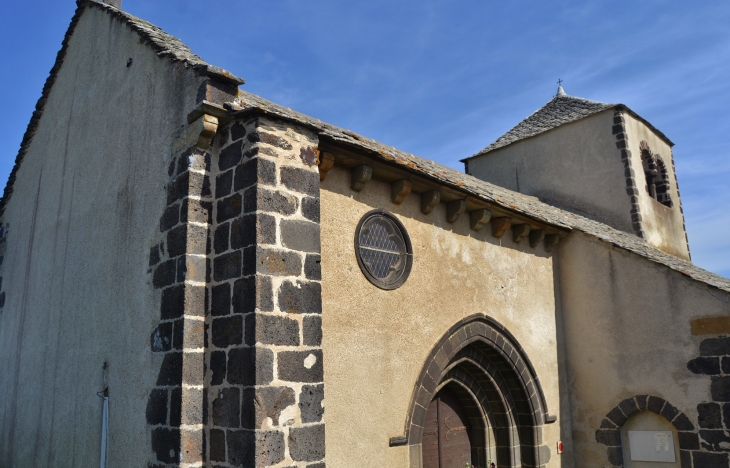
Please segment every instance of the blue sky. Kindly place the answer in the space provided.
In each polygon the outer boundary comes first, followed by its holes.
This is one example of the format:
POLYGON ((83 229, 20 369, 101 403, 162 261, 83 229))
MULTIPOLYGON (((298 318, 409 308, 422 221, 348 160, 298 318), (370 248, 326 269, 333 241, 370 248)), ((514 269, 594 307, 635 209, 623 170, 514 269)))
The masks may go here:
MULTIPOLYGON (((650 1, 575 1, 403 0, 399 1, 271 0, 123 0, 123 8, 177 36, 206 60, 247 79, 245 89, 295 109, 413 153, 461 170, 459 159, 477 152, 554 96, 557 78, 562 78, 568 94, 606 102, 624 103, 655 125, 675 142, 674 154, 694 263, 730 277, 730 245, 725 239, 730 222, 730 2, 709 0, 704 2, 650 1)), ((5 2, 0 17, 0 98, 3 105, 0 128, 0 180, 6 181, 24 132, 76 5, 70 0, 5 2)))

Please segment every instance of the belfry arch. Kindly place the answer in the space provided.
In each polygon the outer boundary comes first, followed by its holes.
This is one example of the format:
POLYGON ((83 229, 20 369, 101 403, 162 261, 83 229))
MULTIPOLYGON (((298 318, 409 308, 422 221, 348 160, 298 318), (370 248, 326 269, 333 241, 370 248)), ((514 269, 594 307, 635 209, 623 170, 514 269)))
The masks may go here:
POLYGON ((670 193, 670 186, 669 175, 667 167, 661 156, 653 153, 646 141, 640 141, 641 158, 646 180, 646 189, 651 197, 660 203, 670 208, 674 206, 670 193))
POLYGON ((424 428, 433 411, 435 401, 446 391, 451 402, 456 398, 465 416, 460 429, 467 430, 471 453, 471 464, 475 467, 486 467, 491 460, 501 467, 539 467, 545 465, 550 457, 549 448, 542 443, 540 427, 557 419, 548 413, 545 396, 535 371, 528 357, 513 335, 493 318, 480 314, 465 318, 451 327, 432 350, 425 362, 412 396, 406 423, 404 443, 410 447, 411 468, 424 468, 423 449, 424 434, 431 436, 433 422, 429 420, 430 430, 424 428))

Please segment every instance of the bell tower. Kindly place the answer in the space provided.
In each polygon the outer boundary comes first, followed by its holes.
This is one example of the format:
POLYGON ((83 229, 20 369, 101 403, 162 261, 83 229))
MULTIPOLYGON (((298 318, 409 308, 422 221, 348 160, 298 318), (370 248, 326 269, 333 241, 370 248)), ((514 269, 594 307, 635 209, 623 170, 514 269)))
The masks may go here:
POLYGON ((690 255, 677 179, 672 154, 673 143, 661 132, 625 105, 604 103, 568 95, 560 85, 557 93, 550 101, 477 154, 463 160, 467 173, 488 182, 535 197, 547 203, 644 238, 649 245, 689 261, 690 255))

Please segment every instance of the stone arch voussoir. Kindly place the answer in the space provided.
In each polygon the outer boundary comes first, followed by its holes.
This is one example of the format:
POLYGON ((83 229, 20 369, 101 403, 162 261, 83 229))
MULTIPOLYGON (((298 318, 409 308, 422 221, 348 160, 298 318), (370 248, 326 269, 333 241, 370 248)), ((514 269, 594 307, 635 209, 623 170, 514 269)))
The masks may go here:
POLYGON ((434 348, 427 358, 412 397, 405 427, 405 438, 396 438, 405 445, 418 445, 427 409, 445 375, 454 359, 459 357, 460 351, 465 350, 460 356, 473 357, 466 347, 479 346, 493 362, 480 362, 482 366, 510 367, 511 380, 505 384, 519 385, 525 396, 525 408, 529 408, 529 414, 521 414, 521 419, 529 418, 531 425, 535 427, 554 422, 557 418, 549 414, 544 393, 536 373, 524 350, 513 335, 497 321, 483 314, 475 314, 460 321, 449 329, 434 348))
POLYGON ((678 432, 680 455, 685 455, 681 452, 699 449, 699 440, 695 427, 687 416, 673 405, 661 397, 650 395, 638 395, 623 400, 608 412, 602 422, 600 428, 596 430, 595 437, 597 442, 607 447, 608 462, 615 467, 623 467, 623 452, 620 432, 622 427, 630 417, 641 411, 651 411, 661 416, 671 423, 678 432))

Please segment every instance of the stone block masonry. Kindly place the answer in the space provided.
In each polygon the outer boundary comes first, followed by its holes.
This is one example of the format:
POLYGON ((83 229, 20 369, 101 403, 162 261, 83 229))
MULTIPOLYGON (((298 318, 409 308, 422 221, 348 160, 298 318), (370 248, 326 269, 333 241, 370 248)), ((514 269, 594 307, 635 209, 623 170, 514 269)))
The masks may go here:
POLYGON ((645 237, 642 224, 643 219, 640 211, 639 198, 639 189, 636 180, 636 176, 631 166, 631 153, 628 135, 625 125, 625 120, 623 116, 623 109, 617 108, 614 113, 612 132, 616 139, 616 147, 620 151, 621 159, 624 165, 626 182, 626 191, 631 200, 631 214, 632 226, 637 236, 641 237, 645 237))
POLYGON ((168 169, 167 206, 161 216, 159 226, 159 242, 150 249, 149 262, 152 286, 160 291, 160 322, 150 335, 151 352, 162 357, 156 386, 149 395, 146 411, 146 418, 151 430, 151 446, 154 453, 150 467, 175 466, 200 466, 204 456, 204 432, 205 320, 209 297, 207 285, 210 280, 209 254, 211 250, 210 233, 213 196, 210 184, 212 153, 192 147, 173 157, 168 169))
POLYGON ((699 431, 699 438, 697 448, 703 452, 693 453, 694 459, 694 467, 710 467, 721 466, 725 467, 730 465, 730 400, 730 337, 726 336, 704 339, 699 346, 700 356, 686 363, 688 370, 695 374, 707 375, 709 379, 711 401, 700 402, 697 406, 699 431))
POLYGON ((206 373, 204 383, 208 395, 204 411, 206 438, 205 465, 215 467, 325 467, 323 359, 321 345, 321 313, 319 195, 319 174, 317 166, 317 136, 308 130, 260 117, 250 117, 245 120, 235 121, 218 132, 211 169, 211 189, 214 194, 211 217, 211 275, 209 284, 210 308, 206 321, 206 373))
POLYGON ((151 352, 160 357, 160 370, 156 384, 149 394, 146 412, 152 447, 151 467, 324 467, 324 397, 321 316, 319 189, 317 137, 309 131, 260 118, 251 118, 223 127, 209 150, 191 148, 174 156, 168 169, 167 206, 160 218, 158 240, 149 252, 150 281, 160 293, 160 320, 150 337, 151 352))
POLYGON ((608 413, 596 433, 596 441, 607 446, 607 458, 613 467, 623 466, 620 429, 629 418, 640 411, 648 410, 660 415, 673 424, 678 434, 680 462, 682 468, 727 468, 730 464, 730 384, 730 337, 720 336, 703 340, 699 346, 699 356, 687 362, 687 369, 695 374, 708 376, 711 401, 698 402, 697 407, 698 416, 696 425, 679 409, 659 396, 641 395, 624 400, 608 413))

